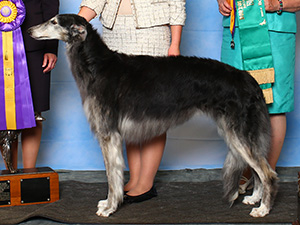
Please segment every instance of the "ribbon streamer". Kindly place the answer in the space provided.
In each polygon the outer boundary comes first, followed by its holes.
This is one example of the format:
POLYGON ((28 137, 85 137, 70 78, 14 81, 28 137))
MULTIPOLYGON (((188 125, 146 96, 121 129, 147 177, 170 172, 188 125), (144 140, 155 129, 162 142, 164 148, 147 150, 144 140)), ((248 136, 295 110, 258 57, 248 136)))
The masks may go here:
POLYGON ((236 5, 235 0, 230 0, 230 4, 232 9, 230 16, 230 30, 232 37, 231 43, 231 47, 233 50, 235 46, 234 39, 235 25, 236 17, 236 5))

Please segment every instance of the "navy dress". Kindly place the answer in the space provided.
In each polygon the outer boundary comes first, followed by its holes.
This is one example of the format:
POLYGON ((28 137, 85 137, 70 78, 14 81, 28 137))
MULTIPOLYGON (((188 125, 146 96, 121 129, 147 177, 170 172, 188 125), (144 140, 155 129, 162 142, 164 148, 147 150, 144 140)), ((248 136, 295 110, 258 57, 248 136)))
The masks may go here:
POLYGON ((33 101, 34 109, 35 112, 40 112, 49 110, 50 106, 50 72, 45 74, 42 67, 43 59, 45 53, 52 53, 57 55, 58 41, 54 40, 46 41, 38 41, 30 37, 27 32, 28 28, 46 21, 58 14, 59 8, 59 0, 23 0, 26 10, 26 16, 24 21, 21 27, 23 35, 30 80, 31 89, 33 101))

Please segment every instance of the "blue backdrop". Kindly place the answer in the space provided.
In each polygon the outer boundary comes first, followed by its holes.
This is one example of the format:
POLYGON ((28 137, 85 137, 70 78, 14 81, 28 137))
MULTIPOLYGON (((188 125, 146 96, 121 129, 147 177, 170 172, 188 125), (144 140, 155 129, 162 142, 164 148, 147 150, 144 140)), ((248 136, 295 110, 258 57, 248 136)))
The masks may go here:
MULTIPOLYGON (((80 96, 69 68, 64 49, 65 44, 60 41, 58 62, 56 67, 52 72, 51 95, 51 110, 43 114, 47 119, 44 123, 44 128, 37 166, 49 166, 55 169, 88 170, 105 170, 101 151, 96 140, 92 134, 82 109, 80 96)), ((218 168, 222 167, 227 150, 225 143, 217 134, 216 127, 213 121, 203 116, 196 116, 190 121, 168 132, 167 144, 163 159, 160 168, 168 170, 188 168, 218 168)), ((205 57, 220 59, 222 28, 221 24, 222 18, 218 11, 217 0, 187 0, 187 17, 186 24, 183 30, 182 38, 181 51, 182 55, 205 57)), ((300 104, 299 100, 300 94, 300 65, 296 66, 295 91, 295 110, 287 115, 288 127, 286 139, 278 165, 279 166, 300 166, 300 153, 299 149, 300 143, 300 104)), ((81 0, 61 0, 60 13, 77 13, 81 0)), ((296 64, 299 62, 300 44, 299 38, 297 38, 297 51, 296 64)), ((92 23, 101 31, 101 24, 96 18, 92 23)), ((19 151, 19 167, 21 167, 22 159, 21 151, 19 151)), ((0 169, 4 169, 4 163, 0 159, 0 169)), ((300 25, 300 20, 298 15, 298 22, 300 25)))

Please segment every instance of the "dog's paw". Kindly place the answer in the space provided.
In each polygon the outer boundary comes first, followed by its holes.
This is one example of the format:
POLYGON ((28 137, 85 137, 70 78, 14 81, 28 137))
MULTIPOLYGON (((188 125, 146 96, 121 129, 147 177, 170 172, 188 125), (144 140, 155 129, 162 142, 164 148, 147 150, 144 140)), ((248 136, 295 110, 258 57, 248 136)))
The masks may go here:
POLYGON ((98 216, 105 217, 109 217, 109 215, 110 215, 116 211, 116 209, 112 207, 108 208, 98 208, 98 209, 96 213, 98 216))
POLYGON ((117 207, 108 207, 108 199, 104 200, 100 200, 98 203, 98 209, 96 213, 98 216, 105 217, 109 217, 109 215, 110 215, 116 211, 117 207))
POLYGON ((249 205, 255 205, 255 203, 258 203, 261 199, 261 194, 260 192, 257 192, 253 193, 253 194, 249 196, 245 196, 243 202, 244 204, 249 205))
POLYGON ((242 202, 247 205, 253 205, 260 201, 261 198, 257 195, 254 195, 250 196, 245 196, 242 202))
POLYGON ((98 202, 98 206, 97 206, 99 210, 100 208, 103 209, 107 207, 108 200, 107 199, 105 200, 101 200, 98 202))
POLYGON ((255 217, 263 217, 269 214, 270 209, 268 209, 265 205, 261 205, 261 206, 257 208, 253 208, 250 214, 250 216, 255 217))

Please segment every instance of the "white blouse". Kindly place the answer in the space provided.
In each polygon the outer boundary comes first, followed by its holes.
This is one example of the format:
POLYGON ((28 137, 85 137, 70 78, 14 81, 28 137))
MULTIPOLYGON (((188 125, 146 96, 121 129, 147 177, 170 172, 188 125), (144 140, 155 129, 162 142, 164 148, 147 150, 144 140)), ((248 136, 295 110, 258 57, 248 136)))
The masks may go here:
MULTIPOLYGON (((132 13, 136 24, 136 28, 144 28, 163 25, 184 25, 186 17, 185 4, 185 0, 127 0, 130 1, 132 13)), ((119 10, 121 0, 82 0, 80 7, 85 6, 95 11, 95 12, 100 18, 102 25, 110 29, 112 28, 119 10)), ((122 3, 126 5, 126 1, 122 3)))

